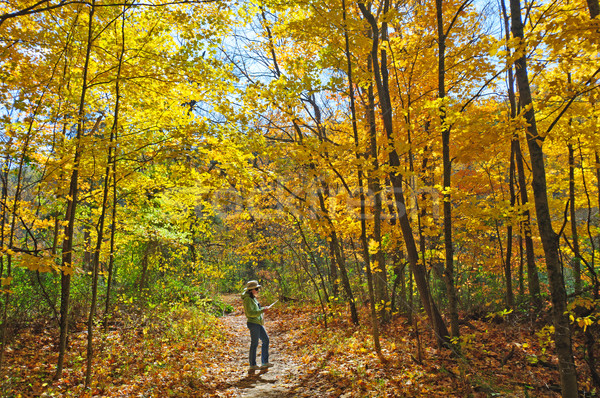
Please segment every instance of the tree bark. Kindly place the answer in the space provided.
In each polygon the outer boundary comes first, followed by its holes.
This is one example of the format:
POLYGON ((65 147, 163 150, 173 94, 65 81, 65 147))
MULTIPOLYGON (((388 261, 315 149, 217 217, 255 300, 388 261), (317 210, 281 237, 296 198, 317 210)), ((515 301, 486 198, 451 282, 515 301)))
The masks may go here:
MULTIPOLYGON (((571 335, 568 316, 567 317, 566 294, 559 259, 559 238, 552 227, 552 223, 548 202, 544 158, 542 147, 544 137, 540 136, 537 131, 535 112, 528 78, 526 53, 525 48, 521 56, 515 61, 516 77, 520 95, 521 108, 525 110, 525 118, 527 122, 527 142, 529 150, 532 170, 532 184, 539 231, 544 251, 551 295, 553 322, 555 330, 554 336, 563 397, 568 398, 578 397, 577 375, 572 352, 571 335)), ((524 34, 521 16, 520 0, 510 0, 511 10, 512 33, 515 38, 523 42, 524 34)))
POLYGON ((592 19, 596 18, 600 13, 600 8, 599 1, 597 0, 587 0, 588 7, 590 15, 592 19))

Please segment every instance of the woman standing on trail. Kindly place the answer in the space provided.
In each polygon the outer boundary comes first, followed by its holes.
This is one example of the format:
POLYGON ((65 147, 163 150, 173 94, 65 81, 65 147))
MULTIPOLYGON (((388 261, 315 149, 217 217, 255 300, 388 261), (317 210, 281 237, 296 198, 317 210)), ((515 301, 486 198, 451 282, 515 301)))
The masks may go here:
POLYGON ((244 311, 247 318, 247 326, 250 331, 251 341, 249 355, 249 370, 266 369, 273 365, 269 362, 269 338, 263 324, 263 313, 266 309, 261 307, 257 299, 261 286, 255 279, 248 282, 242 295, 244 311), (256 354, 259 338, 262 342, 261 351, 261 360, 262 364, 259 368, 256 363, 256 354))

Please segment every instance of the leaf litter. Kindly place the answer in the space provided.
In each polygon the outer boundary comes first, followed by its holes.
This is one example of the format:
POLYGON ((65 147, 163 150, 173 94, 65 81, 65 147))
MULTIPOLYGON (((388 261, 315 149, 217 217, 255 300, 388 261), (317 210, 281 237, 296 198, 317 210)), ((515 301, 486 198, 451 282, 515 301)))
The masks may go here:
MULTIPOLYGON (((405 318, 397 316, 382 331, 382 354, 388 360, 383 364, 374 352, 365 308, 361 315, 364 325, 354 326, 348 321, 342 306, 333 312, 326 329, 321 315, 312 306, 282 305, 268 311, 265 324, 271 340, 271 361, 275 366, 264 373, 248 374, 249 335, 240 304, 232 297, 225 297, 234 304, 235 312, 219 318, 205 317, 183 309, 170 322, 161 317, 146 319, 139 324, 125 323, 113 327, 106 333, 96 332, 93 383, 88 389, 84 388, 87 334, 84 325, 76 325, 70 339, 70 347, 62 380, 52 380, 57 357, 57 335, 51 327, 23 330, 7 347, 0 389, 3 397, 280 397, 480 397, 559 397, 557 362, 546 340, 538 333, 540 325, 521 323, 500 323, 472 320, 461 331, 460 352, 435 348, 435 339, 422 323, 408 324, 405 318)), ((580 379, 587 380, 584 363, 579 362, 580 379)), ((582 388, 591 394, 595 393, 594 387, 583 382, 582 388)), ((576 340, 574 346, 577 351, 580 345, 576 340)))

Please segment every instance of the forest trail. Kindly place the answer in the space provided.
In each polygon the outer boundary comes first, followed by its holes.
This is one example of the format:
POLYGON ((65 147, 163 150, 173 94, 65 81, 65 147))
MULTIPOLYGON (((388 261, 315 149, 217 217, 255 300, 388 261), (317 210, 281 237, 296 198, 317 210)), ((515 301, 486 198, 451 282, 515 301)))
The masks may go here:
MULTIPOLYGON (((248 374, 248 351, 250 344, 250 336, 246 323, 246 319, 241 306, 241 302, 238 295, 224 296, 224 301, 232 305, 235 311, 222 317, 221 320, 224 328, 227 332, 231 355, 224 359, 220 366, 231 369, 230 376, 217 389, 217 397, 273 398, 282 397, 297 397, 303 394, 298 390, 299 384, 299 375, 303 366, 290 354, 290 346, 285 325, 285 321, 265 315, 265 327, 270 338, 270 361, 275 365, 266 372, 258 371, 253 374, 248 374)), ((257 362, 260 363, 260 344, 257 356, 257 362)), ((217 357, 215 361, 221 361, 217 357)))

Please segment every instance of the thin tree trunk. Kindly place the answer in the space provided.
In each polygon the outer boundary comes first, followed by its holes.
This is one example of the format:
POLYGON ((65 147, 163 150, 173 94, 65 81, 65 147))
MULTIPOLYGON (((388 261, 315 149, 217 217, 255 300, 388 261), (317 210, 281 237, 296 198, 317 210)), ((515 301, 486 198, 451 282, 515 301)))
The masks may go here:
POLYGON ((360 203, 360 218, 361 232, 360 237, 366 270, 369 298, 371 302, 370 310, 372 336, 376 353, 381 360, 385 361, 381 348, 379 333, 379 327, 374 303, 375 303, 374 291, 371 272, 370 261, 367 238, 366 217, 366 208, 364 188, 364 177, 361 162, 360 139, 359 141, 356 113, 355 100, 351 58, 347 25, 346 5, 345 0, 342 0, 342 4, 344 27, 345 51, 347 65, 347 69, 352 125, 355 149, 355 154, 357 161, 357 173, 359 189, 360 203))
POLYGON ((335 273, 335 278, 333 282, 334 292, 336 292, 338 284, 337 272, 338 268, 340 272, 340 276, 345 295, 350 307, 351 319, 354 325, 358 325, 359 321, 355 303, 344 260, 341 254, 340 247, 341 243, 339 240, 333 223, 329 216, 322 193, 319 191, 319 199, 321 210, 322 211, 330 229, 330 241, 331 271, 335 273))
MULTIPOLYGON (((303 255, 303 261, 300 262, 305 266, 305 271, 311 280, 314 286, 318 296, 323 316, 324 322, 324 326, 327 330, 328 324, 327 317, 328 315, 326 309, 326 301, 327 291, 323 283, 322 287, 325 298, 324 300, 322 296, 317 282, 314 278, 307 265, 305 265, 305 258, 303 255)), ((300 220, 296 218, 293 214, 289 214, 294 220, 302 238, 302 242, 306 249, 309 254, 311 261, 317 269, 319 268, 316 259, 312 250, 311 250, 301 225, 300 220)))
MULTIPOLYGON (((403 235, 411 269, 414 275, 424 308, 430 320, 432 327, 436 334, 438 345, 443 346, 448 344, 449 334, 445 324, 431 296, 424 266, 419 260, 415 240, 406 209, 402 183, 402 175, 396 171, 401 165, 396 151, 393 146, 388 154, 389 158, 389 164, 394 171, 390 172, 390 178, 394 191, 394 196, 400 224, 403 235)), ((388 140, 394 141, 392 126, 392 110, 389 98, 389 92, 385 91, 379 66, 377 50, 379 46, 378 28, 375 18, 363 3, 359 3, 360 10, 372 28, 373 34, 373 44, 372 48, 373 70, 378 89, 382 116, 388 140)))
MULTIPOLYGON (((524 282, 524 255, 523 238, 522 227, 519 231, 519 272, 518 276, 519 286, 519 297, 521 298, 525 295, 524 282)), ((522 224, 520 224, 520 228, 521 227, 522 224)))
MULTIPOLYGON (((103 316, 103 328, 106 333, 108 326, 108 321, 110 314, 110 300, 114 274, 115 239, 116 230, 117 200, 117 146, 116 146, 118 134, 117 123, 117 112, 115 112, 114 134, 115 142, 115 151, 112 163, 112 178, 113 182, 112 189, 112 208, 110 232, 110 244, 109 261, 107 273, 107 285, 105 299, 105 306, 103 316)), ((117 89, 117 99, 118 97, 118 91, 117 89)))
POLYGON ((343 241, 337 240, 337 252, 338 260, 342 283, 347 301, 350 308, 351 320, 354 325, 359 325, 359 320, 358 313, 356 307, 356 301, 352 289, 348 275, 346 264, 346 258, 343 245, 343 241))
POLYGON ((596 150, 595 153, 595 166, 596 170, 597 186, 597 199, 599 208, 600 210, 600 156, 596 150))
MULTIPOLYGON (((377 172, 379 168, 377 141, 377 133, 375 121, 375 108, 373 88, 369 84, 369 125, 370 153, 372 169, 376 174, 371 173, 369 177, 369 190, 374 196, 373 216, 374 220, 373 234, 369 241, 372 246, 369 251, 372 255, 372 269, 375 286, 376 300, 381 307, 379 311, 380 322, 388 322, 389 316, 385 306, 389 300, 387 289, 387 271, 381 245, 381 215, 382 211, 381 186, 377 172)), ((373 15, 361 4, 361 9, 368 20, 367 13, 373 21, 371 33, 373 44, 369 64, 375 76, 380 103, 380 111, 385 127, 386 132, 390 135, 392 120, 391 106, 383 103, 382 99, 390 101, 385 98, 383 83, 381 73, 387 74, 385 67, 385 56, 382 49, 382 69, 379 65, 377 49, 379 40, 379 33, 373 15)), ((384 15, 387 11, 387 6, 384 6, 384 15)), ((385 35, 383 27, 381 34, 385 35)), ((384 82, 387 86, 387 78, 384 82)))
MULTIPOLYGON (((520 95, 521 108, 526 110, 524 115, 527 122, 527 140, 532 170, 532 182, 538 226, 545 255, 552 305, 553 322, 555 330, 554 336, 560 376, 562 393, 564 398, 573 398, 578 397, 577 373, 574 362, 571 343, 571 334, 568 316, 567 317, 566 294, 559 259, 559 237, 552 228, 550 211, 548 204, 544 158, 540 141, 544 142, 537 130, 535 112, 528 78, 526 53, 526 49, 524 49, 521 56, 515 61, 516 77, 520 95)), ((524 35, 521 15, 520 0, 510 0, 511 10, 512 33, 515 38, 524 42, 524 35)))
MULTIPOLYGON (((78 183, 79 171, 82 147, 80 142, 83 134, 85 113, 85 107, 86 95, 88 87, 87 77, 93 37, 93 18, 95 10, 95 0, 92 0, 89 15, 87 44, 85 60, 82 79, 82 89, 78 111, 77 132, 75 139, 75 151, 73 165, 73 170, 71 175, 69 193, 65 215, 66 224, 64 232, 64 238, 62 250, 61 277, 61 309, 59 348, 59 354, 56 371, 54 378, 61 379, 67 344, 69 308, 71 275, 74 271, 72 260, 75 215, 78 201, 78 183)), ((96 130, 103 116, 99 116, 93 129, 96 130)))
MULTIPOLYGON (((507 251, 504 265, 505 269, 506 291, 506 305, 508 309, 514 309, 514 297, 512 283, 512 267, 511 269, 512 259, 513 233, 513 227, 512 222, 509 222, 507 226, 507 251)), ((514 156, 515 158, 514 141, 511 141, 511 150, 509 170, 509 182, 510 204, 511 208, 514 208, 516 203, 516 196, 514 187, 515 165, 514 156)))
MULTIPOLYGON (((115 144, 115 156, 113 156, 112 171, 113 185, 112 194, 113 198, 112 203, 112 208, 110 232, 110 244, 109 261, 107 273, 107 285, 105 299, 105 305, 103 317, 103 328, 106 333, 108 326, 108 321, 110 314, 110 302, 114 273, 115 240, 116 228, 117 202, 117 158, 116 154, 117 148, 115 144)), ((117 131, 115 128, 115 143, 117 140, 117 131)))
MULTIPOLYGON (((429 239, 423 232, 423 220, 425 220, 428 213, 428 208, 430 211, 430 216, 433 221, 434 216, 433 213, 433 205, 431 192, 427 190, 423 190, 421 197, 422 206, 420 210, 417 202, 417 223, 419 243, 419 249, 422 264, 426 264, 427 254, 427 242, 434 242, 438 240, 434 239, 429 239)), ((429 156, 426 155, 423 160, 421 167, 424 176, 423 181, 426 186, 433 187, 433 173, 429 164, 434 162, 428 162, 429 156)), ((409 324, 412 324, 413 300, 413 279, 411 275, 409 275, 409 292, 410 296, 408 297, 409 309, 408 318, 409 324)), ((429 131, 430 124, 428 120, 424 126, 425 132, 429 131)), ((424 153, 428 153, 428 149, 426 146, 424 153)))
POLYGON ((331 232, 329 236, 330 236, 329 241, 330 259, 329 266, 329 281, 331 286, 332 296, 337 298, 339 295, 339 282, 336 262, 335 259, 335 249, 332 236, 335 232, 331 232))
MULTIPOLYGON (((518 134, 514 132, 511 141, 510 167, 509 170, 509 180, 510 202, 511 208, 515 207, 517 200, 514 184, 515 184, 516 158, 520 150, 519 145, 518 134)), ((507 251, 505 277, 507 281, 507 304, 510 308, 514 308, 514 295, 512 291, 511 269, 510 267, 512 255, 513 227, 511 223, 507 227, 507 251)), ((508 74, 508 94, 510 106, 510 115, 512 121, 516 118, 517 111, 516 98, 514 90, 514 79, 512 65, 507 64, 508 74)), ((504 0, 501 1, 507 47, 507 51, 510 51, 508 44, 510 37, 509 21, 504 0)), ((523 269, 522 234, 519 241, 521 251, 519 273, 519 290, 521 296, 523 293, 523 269)))
POLYGON ((93 269, 93 252, 91 238, 91 218, 90 223, 84 226, 83 231, 83 246, 84 250, 83 263, 83 268, 86 272, 91 272, 93 269))
MULTIPOLYGON (((4 163, 0 172, 2 176, 2 191, 0 200, 2 207, 0 211, 0 245, 5 246, 5 228, 7 221, 8 195, 8 183, 9 173, 10 155, 7 153, 4 163)), ((4 304, 2 308, 2 324, 0 330, 0 370, 2 369, 4 361, 4 355, 5 349, 7 328, 9 295, 7 290, 4 294, 5 295, 4 304)), ((4 256, 0 256, 0 279, 4 274, 4 256)), ((12 139, 9 139, 8 146, 12 145, 12 139)), ((0 289, 3 291, 4 287, 0 285, 0 289)))
MULTIPOLYGON (((443 180, 443 199, 444 233, 445 260, 444 277, 447 293, 452 337, 458 337, 460 334, 457 303, 457 297, 454 282, 454 273, 452 227, 452 205, 450 192, 452 167, 450 156, 450 126, 448 126, 446 119, 446 106, 443 101, 439 109, 441 132, 442 136, 443 180)), ((438 39, 438 98, 444 101, 446 96, 445 85, 445 62, 446 34, 444 30, 442 4, 442 0, 436 0, 438 39)))
MULTIPOLYGON (((404 271, 405 265, 402 260, 403 260, 403 253, 400 249, 396 249, 391 255, 392 259, 391 261, 395 276, 394 282, 392 287, 391 298, 391 303, 390 307, 392 313, 396 312, 396 298, 398 295, 397 290, 399 285, 401 285, 401 291, 400 296, 404 291, 404 271)), ((404 298, 402 298, 402 304, 406 303, 405 302, 404 298)))
MULTIPOLYGON (((339 279, 341 279, 342 286, 344 290, 344 294, 350 308, 351 319, 354 325, 358 325, 359 321, 353 293, 349 280, 344 257, 342 254, 342 241, 338 236, 335 226, 330 216, 325 203, 324 193, 328 198, 330 194, 329 186, 326 181, 321 181, 321 185, 322 191, 318 190, 319 201, 321 210, 323 213, 330 230, 330 246, 331 256, 332 270, 336 273, 334 281, 334 292, 337 292, 338 281, 337 272, 339 269, 339 279)), ((321 113, 316 101, 312 100, 310 102, 314 109, 315 117, 319 139, 323 143, 326 139, 326 132, 321 123, 321 113)), ((323 156, 328 159, 328 153, 324 152, 323 156)))
MULTIPOLYGON (((527 268, 527 277, 529 293, 533 306, 536 310, 540 310, 542 307, 541 293, 538 270, 535 258, 533 239, 533 233, 531 225, 531 216, 528 208, 522 212, 523 218, 522 224, 523 228, 523 234, 525 242, 525 253, 527 268)), ((522 154, 519 141, 515 144, 516 154, 516 161, 519 186, 519 190, 521 198, 521 206, 524 207, 528 205, 527 185, 525 177, 525 173, 522 154)))
POLYGON ((87 351, 85 381, 85 387, 89 387, 91 380, 91 373, 93 354, 93 327, 95 316, 97 301, 97 288, 98 282, 99 262, 104 232, 104 226, 106 215, 106 209, 108 204, 109 186, 113 149, 112 145, 114 137, 113 131, 111 133, 107 161, 107 165, 105 171, 102 206, 99 221, 97 236, 97 240, 93 254, 92 273, 92 297, 88 319, 87 332, 87 351))
MULTIPOLYGON (((18 167, 15 192, 13 198, 13 202, 11 208, 11 219, 7 247, 12 250, 14 244, 16 224, 22 187, 25 160, 30 149, 29 147, 32 134, 32 130, 34 117, 32 117, 26 135, 18 167)), ((4 300, 2 312, 2 323, 0 331, 0 370, 3 364, 6 341, 8 314, 8 310, 11 300, 10 286, 12 282, 12 254, 7 253, 6 274, 3 280, 7 281, 0 286, 4 290, 4 300)), ((5 189, 7 189, 8 177, 8 169, 6 173, 5 189)), ((38 104, 38 110, 41 103, 41 98, 38 104)), ((3 200, 5 204, 7 199, 5 196, 3 200)), ((2 274, 0 271, 0 278, 2 274)))
MULTIPOLYGON (((531 301, 536 311, 541 310, 542 306, 540 285, 538 272, 536 263, 532 236, 530 211, 527 208, 528 201, 527 188, 523 158, 520 141, 517 132, 513 136, 513 142, 520 198, 522 207, 527 209, 522 212, 522 227, 525 244, 525 249, 527 268, 527 273, 529 292, 531 301)), ((513 70, 512 66, 508 66, 508 91, 511 108, 511 119, 516 118, 518 110, 514 88, 514 83, 513 70)), ((505 1, 503 0, 499 3, 501 3, 505 25, 507 43, 510 39, 509 17, 506 8, 505 1)), ((507 51, 510 51, 507 45, 507 51)))
POLYGON ((582 290, 581 265, 578 234, 577 229, 577 223, 575 207, 575 186, 574 173, 575 165, 573 145, 570 143, 566 146, 568 147, 569 161, 569 196, 570 200, 569 204, 570 220, 571 232, 574 255, 572 262, 574 277, 575 293, 580 294, 582 290))
MULTIPOLYGON (((592 277, 594 299, 597 299, 599 295, 600 285, 597 274, 595 271, 595 258, 596 244, 594 241, 594 236, 591 229, 592 225, 592 216, 591 218, 592 205, 587 184, 584 170, 582 165, 582 182, 587 204, 586 229, 590 244, 591 258, 589 262, 583 261, 592 277)), ((579 153, 581 165, 585 163, 580 141, 579 144, 579 153)), ((583 260, 580 252, 577 256, 583 260)))
MULTIPOLYGON (((48 89, 48 84, 44 89, 37 103, 32 115, 28 118, 29 122, 23 146, 22 156, 19 160, 16 185, 13 204, 11 210, 12 215, 7 246, 11 250, 14 244, 16 223, 22 186, 24 167, 31 140, 33 133, 33 124, 42 106, 43 99, 48 89)), ((10 304, 10 285, 12 282, 12 254, 7 253, 6 274, 6 278, 0 287, 6 289, 2 314, 2 323, 0 327, 0 370, 2 367, 6 338, 7 318, 8 308, 10 304)), ((8 183, 10 168, 10 157, 7 153, 5 167, 2 171, 3 180, 2 191, 2 219, 0 226, 2 230, 0 238, 0 244, 5 247, 5 229, 8 206, 7 202, 8 198, 8 183)), ((0 255, 0 278, 4 273, 4 258, 0 255)), ((58 66, 58 61, 52 70, 52 74, 49 82, 53 81, 54 75, 58 66)), ((7 143, 9 148, 13 142, 11 137, 7 143)))
MULTIPOLYGON (((110 190, 111 168, 116 162, 115 157, 114 143, 116 138, 116 134, 118 122, 119 106, 119 83, 120 76, 122 53, 119 57, 119 64, 117 74, 117 85, 115 105, 115 116, 109 139, 107 161, 105 171, 103 193, 103 198, 101 206, 101 213, 98 224, 97 241, 92 256, 92 298, 88 321, 87 349, 85 387, 89 387, 91 380, 91 373, 93 354, 93 327, 95 316, 98 291, 97 291, 99 267, 101 248, 104 235, 104 226, 110 190)), ((116 201, 113 207, 113 212, 116 205, 116 201)))
MULTIPOLYGON (((369 192, 373 197, 373 228, 367 239, 369 246, 370 259, 369 260, 374 286, 375 300, 372 304, 380 307, 378 311, 379 321, 385 322, 387 317, 385 306, 380 304, 387 302, 385 270, 385 259, 383 255, 381 244, 381 218, 382 210, 381 187, 379 180, 379 166, 377 144, 377 130, 375 116, 375 102, 373 88, 371 83, 368 88, 368 112, 367 118, 369 122, 369 141, 368 158, 370 159, 371 169, 367 177, 368 182, 369 192)), ((372 61, 369 61, 369 69, 371 69, 372 61)))

